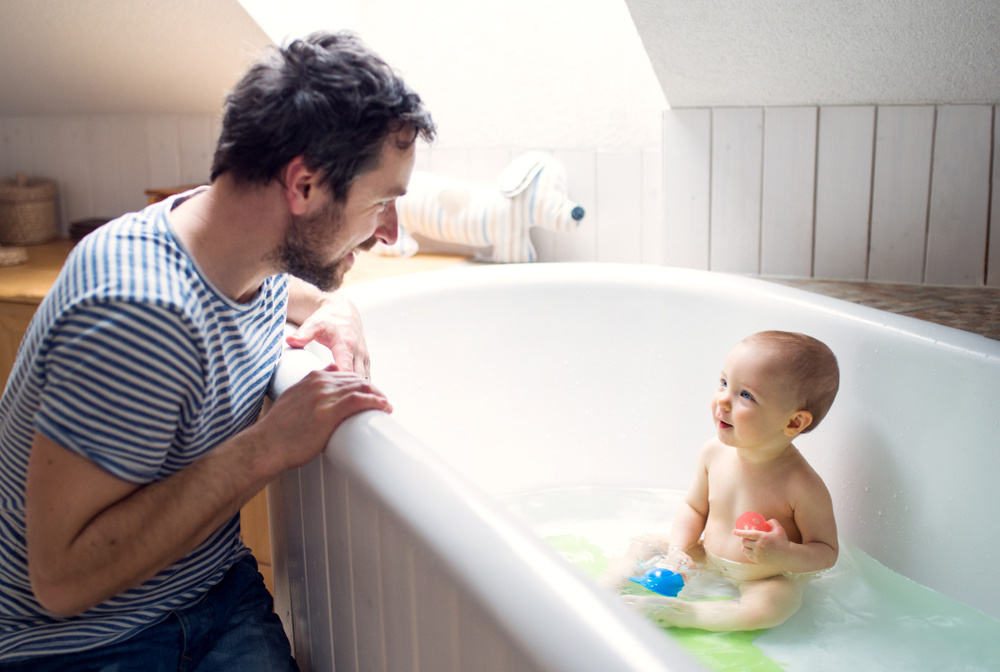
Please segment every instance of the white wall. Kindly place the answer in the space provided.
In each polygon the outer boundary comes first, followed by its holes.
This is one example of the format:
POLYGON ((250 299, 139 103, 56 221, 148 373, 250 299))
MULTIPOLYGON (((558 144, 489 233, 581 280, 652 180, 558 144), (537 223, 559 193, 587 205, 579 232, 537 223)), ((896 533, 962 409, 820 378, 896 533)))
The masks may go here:
POLYGON ((1000 103, 1000 4, 994 0, 838 0, 834 2, 805 2, 798 0, 626 0, 671 107, 987 103, 1000 103))
POLYGON ((435 114, 441 130, 438 147, 509 147, 569 150, 656 148, 660 138, 660 113, 667 106, 624 0, 505 0, 501 3, 446 0, 401 3, 396 0, 368 0, 362 4, 361 34, 414 84, 435 114))
POLYGON ((996 109, 989 105, 943 105, 935 106, 853 106, 697 108, 673 109, 664 113, 665 261, 669 265, 756 275, 969 286, 1000 285, 1000 217, 991 206, 1000 194, 996 177, 996 109))
POLYGON ((624 0, 506 0, 500 3, 477 0, 434 0, 430 2, 285 0, 279 14, 268 0, 239 0, 278 44, 318 28, 354 30, 398 70, 426 101, 439 126, 438 148, 623 149, 656 148, 660 140, 660 114, 667 105, 624 0))

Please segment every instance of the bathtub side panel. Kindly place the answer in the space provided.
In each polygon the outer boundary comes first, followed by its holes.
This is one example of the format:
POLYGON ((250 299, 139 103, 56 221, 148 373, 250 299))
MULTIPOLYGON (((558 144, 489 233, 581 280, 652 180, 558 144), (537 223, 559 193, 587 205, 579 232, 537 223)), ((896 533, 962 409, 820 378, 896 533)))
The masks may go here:
MULTIPOLYGON (((379 545, 380 514, 377 506, 362 489, 349 484, 348 516, 350 523, 350 547, 352 574, 351 578, 355 599, 354 619, 356 624, 357 660, 359 670, 382 672, 386 670, 385 650, 386 634, 383 627, 382 592, 382 562, 379 545)), ((402 567, 391 567, 391 572, 406 570, 402 567)))
POLYGON ((287 604, 286 629, 293 639, 294 655, 303 672, 324 670, 416 672, 421 669, 448 672, 475 669, 485 672, 530 672, 537 669, 473 599, 461 594, 456 584, 407 529, 381 507, 364 488, 327 463, 316 461, 299 470, 288 472, 271 486, 271 523, 275 549, 277 602, 287 604))
POLYGON ((387 634, 385 655, 387 670, 406 672, 417 672, 417 639, 416 597, 417 573, 415 565, 412 537, 390 517, 381 516, 379 528, 379 540, 380 556, 394 565, 395 571, 382 573, 382 609, 384 617, 384 630, 387 634))
POLYGON ((308 586, 304 540, 303 522, 301 514, 301 491, 299 469, 282 473, 276 485, 277 509, 271 514, 273 567, 275 581, 276 605, 287 605, 277 613, 283 617, 286 631, 292 643, 292 653, 305 672, 310 669, 310 658, 311 644, 309 627, 308 586))
POLYGON ((295 536, 301 536, 301 523, 287 510, 289 498, 295 498, 296 504, 298 492, 297 477, 294 486, 283 485, 293 476, 293 472, 286 472, 270 483, 267 488, 268 523, 272 556, 272 568, 275 612, 279 617, 291 644, 293 655, 295 651, 294 622, 291 601, 289 579, 291 568, 295 561, 293 560, 294 545, 291 541, 295 536), (298 535, 294 532, 298 527, 298 535))
POLYGON ((353 562, 351 546, 350 493, 349 481, 339 472, 324 464, 322 468, 324 492, 325 519, 326 523, 324 540, 326 548, 325 557, 328 563, 329 606, 330 604, 333 659, 329 661, 330 668, 340 672, 359 672, 357 648, 357 626, 355 616, 355 592, 352 578, 353 562))
POLYGON ((459 596, 455 586, 449 583, 440 572, 431 569, 432 563, 424 556, 418 564, 420 568, 416 591, 417 601, 418 660, 420 669, 439 670, 443 672, 460 672, 459 650, 457 644, 459 633, 459 596))
POLYGON ((299 502, 302 525, 302 539, 305 579, 306 606, 308 613, 305 629, 308 643, 310 668, 314 670, 326 670, 326 661, 334 661, 334 653, 332 649, 331 628, 330 597, 326 548, 326 523, 324 513, 324 488, 320 462, 315 461, 299 468, 299 502))

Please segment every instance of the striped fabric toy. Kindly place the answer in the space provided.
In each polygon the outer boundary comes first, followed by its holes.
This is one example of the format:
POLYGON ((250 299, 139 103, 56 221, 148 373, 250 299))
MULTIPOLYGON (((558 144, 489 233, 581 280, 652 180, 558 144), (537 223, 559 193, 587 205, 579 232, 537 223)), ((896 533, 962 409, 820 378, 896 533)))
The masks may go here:
POLYGON ((479 247, 492 246, 492 252, 486 251, 479 260, 503 263, 537 261, 537 255, 530 240, 529 229, 536 226, 557 231, 573 231, 585 214, 584 209, 567 198, 566 174, 562 165, 550 156, 539 152, 529 152, 512 161, 501 174, 497 185, 487 186, 418 171, 414 171, 406 195, 396 201, 400 232, 398 241, 392 246, 379 245, 375 249, 384 255, 411 256, 417 252, 419 245, 411 236, 415 233, 433 240, 479 247))

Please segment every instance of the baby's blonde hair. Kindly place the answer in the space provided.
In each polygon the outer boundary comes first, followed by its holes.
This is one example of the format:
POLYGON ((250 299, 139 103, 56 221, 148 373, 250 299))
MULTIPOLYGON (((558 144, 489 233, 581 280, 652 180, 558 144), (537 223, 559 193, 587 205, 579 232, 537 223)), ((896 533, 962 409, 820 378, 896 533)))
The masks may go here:
POLYGON ((839 368, 836 357, 825 343, 805 334, 780 331, 762 331, 745 338, 744 343, 766 347, 775 359, 787 372, 788 382, 800 408, 812 414, 812 422, 802 433, 807 433, 817 427, 831 407, 839 388, 839 368))

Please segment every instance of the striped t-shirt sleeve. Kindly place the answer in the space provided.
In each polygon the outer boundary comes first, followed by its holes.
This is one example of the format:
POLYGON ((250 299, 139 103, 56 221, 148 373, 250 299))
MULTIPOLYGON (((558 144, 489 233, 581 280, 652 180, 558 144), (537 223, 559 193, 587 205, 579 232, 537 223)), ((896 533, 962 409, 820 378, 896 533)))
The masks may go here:
POLYGON ((165 307, 146 303, 107 302, 78 305, 61 317, 56 338, 49 344, 47 378, 36 420, 36 429, 58 444, 89 459, 118 478, 137 484, 147 483, 158 475, 184 418, 201 405, 204 383, 203 363, 197 351, 195 330, 165 307))

